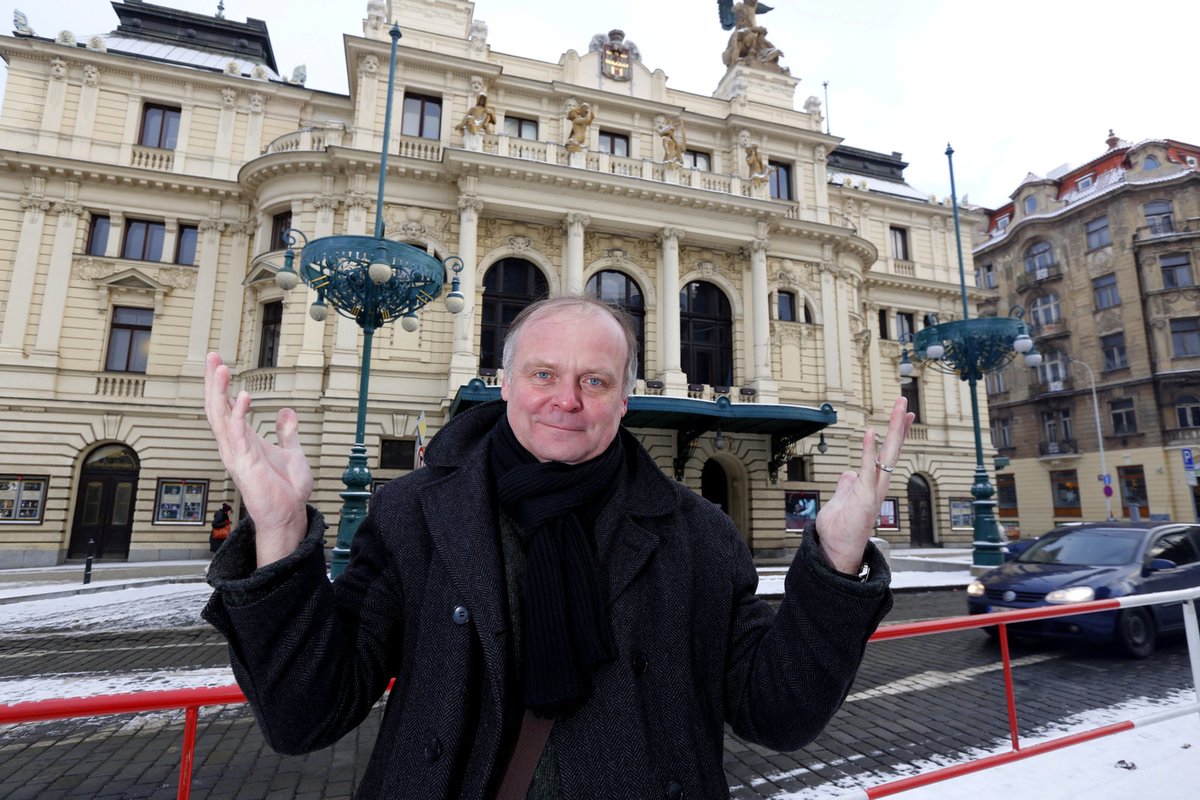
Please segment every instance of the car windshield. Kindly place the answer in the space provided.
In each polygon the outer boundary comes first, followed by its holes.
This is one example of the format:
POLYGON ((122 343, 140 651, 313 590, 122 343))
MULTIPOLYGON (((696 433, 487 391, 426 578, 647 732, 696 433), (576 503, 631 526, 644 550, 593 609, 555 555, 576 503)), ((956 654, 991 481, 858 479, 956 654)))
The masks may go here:
POLYGON ((1019 556, 1016 560, 1022 563, 1049 564, 1084 566, 1113 566, 1131 563, 1135 560, 1139 545, 1144 540, 1144 532, 1136 530, 1089 529, 1048 533, 1019 556))

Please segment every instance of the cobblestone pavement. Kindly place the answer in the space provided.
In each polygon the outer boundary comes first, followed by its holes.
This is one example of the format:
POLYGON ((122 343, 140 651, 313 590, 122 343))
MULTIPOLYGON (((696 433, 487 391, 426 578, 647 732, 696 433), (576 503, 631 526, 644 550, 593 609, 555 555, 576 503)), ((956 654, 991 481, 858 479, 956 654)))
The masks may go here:
MULTIPOLYGON (((872 644, 850 697, 829 728, 807 748, 794 753, 780 753, 745 742, 730 733, 726 736, 725 765, 732 796, 738 800, 802 795, 804 789, 844 780, 866 787, 898 767, 1006 741, 1009 730, 997 647, 977 630, 872 644)), ((56 800, 60 798, 175 798, 182 738, 182 712, 160 712, 0 727, 0 800, 56 800)), ((267 749, 247 708, 234 706, 201 711, 191 797, 307 800, 349 798, 374 743, 379 720, 377 712, 335 746, 301 757, 279 756, 267 749)), ((1101 649, 1070 650, 1015 643, 1013 649, 1021 735, 1072 714, 1144 696, 1159 697, 1192 684, 1185 644, 1179 639, 1164 642, 1161 651, 1145 661, 1127 661, 1101 649)), ((227 665, 224 644, 209 627, 197 628, 105 634, 0 635, 0 675, 85 674, 227 665)), ((900 594, 889 622, 961 614, 966 607, 961 590, 900 594)))

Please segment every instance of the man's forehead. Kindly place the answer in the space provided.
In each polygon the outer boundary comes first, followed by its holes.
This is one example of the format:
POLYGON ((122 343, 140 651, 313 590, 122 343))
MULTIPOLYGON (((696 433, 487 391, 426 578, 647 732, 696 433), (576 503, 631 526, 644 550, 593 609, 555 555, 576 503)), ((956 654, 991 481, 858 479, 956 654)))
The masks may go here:
POLYGON ((584 355, 572 350, 564 352, 559 346, 561 342, 558 335, 541 329, 543 325, 566 325, 586 330, 593 346, 588 358, 589 364, 585 366, 588 371, 622 371, 626 357, 624 337, 618 322, 607 313, 587 307, 566 307, 549 310, 529 319, 519 334, 516 344, 516 360, 524 366, 532 363, 549 364, 559 359, 570 359, 584 355))

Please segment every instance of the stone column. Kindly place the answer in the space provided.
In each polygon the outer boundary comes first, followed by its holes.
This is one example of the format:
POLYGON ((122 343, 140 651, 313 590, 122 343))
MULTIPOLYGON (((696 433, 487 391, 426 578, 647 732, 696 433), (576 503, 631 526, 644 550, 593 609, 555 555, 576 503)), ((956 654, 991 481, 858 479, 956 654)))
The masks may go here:
POLYGON ((660 230, 655 236, 661 247, 660 294, 660 354, 659 363, 663 365, 661 378, 668 393, 686 393, 687 378, 681 368, 680 317, 680 278, 679 243, 683 236, 683 230, 667 227, 660 230))
POLYGON ((564 292, 570 294, 579 294, 583 292, 584 246, 584 230, 591 220, 588 215, 579 213, 568 213, 564 221, 566 232, 566 249, 564 279, 564 292))
POLYGON ((44 366, 53 366, 57 364, 64 315, 71 273, 73 255, 79 218, 84 209, 75 202, 79 185, 68 183, 68 200, 54 204, 54 209, 58 214, 33 354, 43 360, 44 366))
POLYGON ((463 310, 453 318, 453 349, 447 387, 447 397, 453 397, 460 387, 476 377, 478 370, 478 359, 474 344, 474 334, 477 311, 477 274, 478 220, 484 205, 475 194, 461 194, 458 201, 460 215, 459 223, 458 257, 462 259, 463 269, 459 274, 460 290, 465 299, 463 310))
MULTIPOLYGON (((220 260, 221 235, 225 228, 224 222, 214 217, 202 221, 199 225, 196 284, 189 331, 187 355, 182 370, 183 375, 202 375, 213 324, 217 278, 220 260)), ((220 201, 213 201, 214 209, 219 212, 220 201)))
POLYGON ((753 338, 754 372, 753 384, 759 391, 760 399, 771 401, 777 399, 778 389, 771 372, 770 347, 770 308, 767 275, 767 251, 770 241, 764 236, 760 236, 751 243, 751 302, 750 306, 751 322, 750 326, 753 338))
POLYGON ((33 301, 35 280, 39 272, 40 260, 40 246, 43 236, 46 213, 51 207, 51 202, 44 197, 45 177, 30 177, 31 193, 21 199, 20 204, 24 211, 14 261, 20 268, 13 270, 5 304, 3 326, 0 330, 0 350, 11 351, 15 357, 23 351, 31 306, 33 301))

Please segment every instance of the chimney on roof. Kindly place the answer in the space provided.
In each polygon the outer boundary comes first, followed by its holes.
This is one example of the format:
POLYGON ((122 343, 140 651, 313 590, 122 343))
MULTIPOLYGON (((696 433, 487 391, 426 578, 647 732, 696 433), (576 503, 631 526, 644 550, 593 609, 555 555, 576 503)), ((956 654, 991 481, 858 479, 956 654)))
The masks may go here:
POLYGON ((1110 150, 1115 149, 1120 143, 1120 138, 1115 135, 1113 129, 1109 129, 1108 136, 1106 140, 1107 145, 1110 150))

